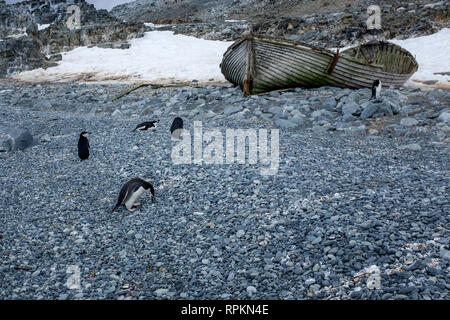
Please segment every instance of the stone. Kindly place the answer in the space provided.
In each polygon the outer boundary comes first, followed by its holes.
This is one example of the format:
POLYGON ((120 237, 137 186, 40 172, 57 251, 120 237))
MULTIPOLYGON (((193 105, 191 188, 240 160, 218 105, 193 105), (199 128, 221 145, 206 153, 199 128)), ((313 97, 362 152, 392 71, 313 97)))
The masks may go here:
POLYGON ((332 128, 331 124, 327 124, 320 126, 321 125, 317 125, 312 127, 312 131, 315 133, 323 133, 332 129, 332 128))
POLYGON ((418 122, 417 120, 413 118, 408 117, 406 118, 401 119, 400 124, 401 125, 407 127, 414 126, 418 124, 418 122))
POLYGON ((47 100, 39 100, 34 103, 34 106, 36 110, 45 111, 50 111, 52 108, 52 104, 47 100))
POLYGON ((372 103, 368 105, 367 105, 363 111, 361 113, 360 118, 364 120, 370 118, 377 112, 378 108, 378 107, 376 104, 372 103))
POLYGON ((46 134, 44 135, 40 138, 41 143, 42 142, 50 142, 51 140, 51 136, 48 134, 46 134))
POLYGON ((366 133, 366 127, 365 125, 361 125, 359 126, 350 126, 343 129, 344 131, 345 132, 351 134, 356 134, 358 135, 366 133))
POLYGON ((32 146, 34 141, 33 137, 27 130, 19 128, 13 127, 0 127, 0 151, 6 152, 10 152, 18 150, 24 150, 32 146))
POLYGON ((450 112, 443 112, 439 115, 438 120, 445 123, 450 123, 450 112))
POLYGON ((337 104, 336 99, 332 97, 325 100, 322 105, 322 108, 329 111, 335 111, 337 104))
POLYGON ((275 107, 270 107, 268 110, 268 112, 273 114, 279 117, 285 116, 284 115, 285 111, 280 107, 274 106, 275 107))
POLYGON ((257 289, 253 286, 248 286, 246 289, 247 293, 250 297, 257 292, 257 289))
POLYGON ((445 260, 450 260, 450 250, 442 249, 441 248, 440 254, 441 258, 445 260))
POLYGON ((405 150, 405 149, 413 151, 420 151, 422 149, 420 145, 418 144, 412 143, 414 144, 403 145, 405 146, 399 146, 398 149, 405 150))
POLYGON ((105 49, 129 49, 131 45, 129 43, 125 42, 107 42, 105 43, 101 43, 97 45, 97 47, 105 49))
POLYGON ((169 291, 168 289, 160 288, 162 289, 158 289, 154 291, 154 294, 158 297, 166 295, 168 295, 169 291))
POLYGON ((354 120, 359 119, 357 117, 352 115, 352 114, 347 113, 343 115, 342 120, 346 122, 352 121, 356 121, 354 120))
POLYGON ((394 115, 398 114, 401 110, 401 107, 400 106, 396 104, 391 101, 387 101, 388 105, 389 104, 392 111, 394 115))
POLYGON ((112 113, 113 114, 110 116, 114 117, 121 117, 123 115, 121 111, 117 109, 112 113))
POLYGON ((282 119, 278 119, 274 121, 275 125, 281 128, 286 129, 293 128, 297 127, 297 123, 294 122, 289 120, 282 119))
POLYGON ((398 113, 402 115, 407 116, 414 111, 414 109, 412 105, 407 105, 403 107, 402 107, 398 113))
POLYGON ((303 117, 305 116, 295 115, 293 117, 289 119, 292 122, 298 125, 299 126, 303 125, 305 122, 305 118, 303 117))
POLYGON ((226 115, 230 115, 238 112, 243 110, 243 107, 241 106, 229 106, 225 108, 223 112, 226 115))
POLYGON ((345 103, 343 107, 342 106, 342 111, 344 115, 349 114, 347 115, 359 116, 361 113, 361 109, 359 105, 356 102, 352 101, 351 102, 345 103))
POLYGON ((382 102, 378 104, 377 113, 382 113, 383 115, 381 116, 389 116, 389 117, 394 115, 394 113, 391 107, 391 105, 390 103, 386 101, 382 101, 382 102))
POLYGON ((314 119, 322 117, 329 117, 333 115, 330 111, 323 109, 319 110, 317 110, 312 113, 311 116, 314 119))

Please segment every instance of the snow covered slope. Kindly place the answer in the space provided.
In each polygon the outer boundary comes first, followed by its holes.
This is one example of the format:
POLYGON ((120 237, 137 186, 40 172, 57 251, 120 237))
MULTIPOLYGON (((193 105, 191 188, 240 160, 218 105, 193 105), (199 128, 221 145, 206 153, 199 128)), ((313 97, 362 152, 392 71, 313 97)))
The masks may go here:
POLYGON ((149 81, 157 83, 182 82, 196 80, 200 82, 216 81, 225 81, 219 67, 224 52, 231 43, 219 41, 209 41, 182 35, 175 35, 170 31, 154 31, 145 33, 146 37, 130 40, 131 47, 125 50, 119 49, 109 49, 81 47, 63 54, 63 59, 58 66, 46 70, 40 69, 22 73, 16 76, 16 80, 31 81, 67 81, 88 79, 92 81, 105 81, 109 80, 128 81, 149 81))
POLYGON ((437 33, 427 36, 425 36, 403 40, 391 40, 390 42, 394 43, 406 49, 414 55, 419 64, 419 68, 405 86, 421 86, 423 81, 435 80, 439 82, 434 85, 436 86, 450 88, 450 28, 445 28, 437 33), (447 73, 447 75, 437 74, 435 73, 447 73))

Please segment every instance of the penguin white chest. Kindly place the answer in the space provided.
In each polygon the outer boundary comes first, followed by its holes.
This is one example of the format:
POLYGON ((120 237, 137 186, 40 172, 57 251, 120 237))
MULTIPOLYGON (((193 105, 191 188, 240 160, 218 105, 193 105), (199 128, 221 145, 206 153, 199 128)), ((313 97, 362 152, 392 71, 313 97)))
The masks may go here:
POLYGON ((139 189, 135 191, 135 192, 131 194, 130 198, 125 202, 125 206, 127 209, 131 209, 138 198, 142 195, 145 190, 143 187, 139 187, 139 189))
POLYGON ((381 81, 380 83, 376 88, 376 98, 378 99, 381 95, 381 87, 382 89, 381 81))

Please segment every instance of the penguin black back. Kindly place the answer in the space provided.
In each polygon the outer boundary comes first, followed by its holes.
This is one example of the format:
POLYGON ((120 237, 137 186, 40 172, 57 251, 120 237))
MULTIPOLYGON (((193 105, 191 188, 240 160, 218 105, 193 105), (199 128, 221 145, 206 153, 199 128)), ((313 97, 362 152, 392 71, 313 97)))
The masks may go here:
POLYGON ((181 134, 183 127, 183 121, 180 117, 176 117, 173 121, 170 130, 172 137, 178 139, 181 134))
POLYGON ((83 131, 80 135, 78 143, 78 153, 79 157, 82 161, 85 160, 89 158, 90 147, 89 142, 87 137, 89 133, 90 132, 83 131))
POLYGON ((142 131, 148 130, 148 129, 152 130, 156 129, 157 124, 159 121, 160 120, 157 120, 153 121, 149 121, 143 122, 137 125, 135 129, 131 131, 139 130, 138 129, 142 131))
POLYGON ((111 212, 113 212, 122 205, 127 206, 127 203, 131 201, 129 204, 129 210, 133 207, 133 203, 140 195, 139 193, 136 197, 136 193, 140 191, 141 187, 145 190, 150 190, 151 194, 151 201, 154 202, 155 192, 154 188, 152 184, 140 178, 133 178, 133 179, 125 183, 121 189, 115 206, 111 212))

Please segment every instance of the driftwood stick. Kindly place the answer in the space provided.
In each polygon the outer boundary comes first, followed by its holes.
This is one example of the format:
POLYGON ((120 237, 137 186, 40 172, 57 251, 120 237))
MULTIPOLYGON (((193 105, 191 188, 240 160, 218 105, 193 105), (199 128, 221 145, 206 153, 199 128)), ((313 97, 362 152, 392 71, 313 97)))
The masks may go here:
POLYGON ((141 83, 136 85, 135 85, 132 87, 127 89, 112 99, 112 103, 113 102, 121 98, 142 87, 152 85, 149 83, 141 83))
POLYGON ((190 82, 181 82, 179 83, 164 84, 148 83, 140 83, 133 86, 132 87, 125 90, 111 100, 113 102, 125 96, 138 89, 143 87, 150 86, 154 89, 163 88, 176 88, 185 87, 187 86, 195 88, 201 87, 205 84, 194 84, 190 82))

